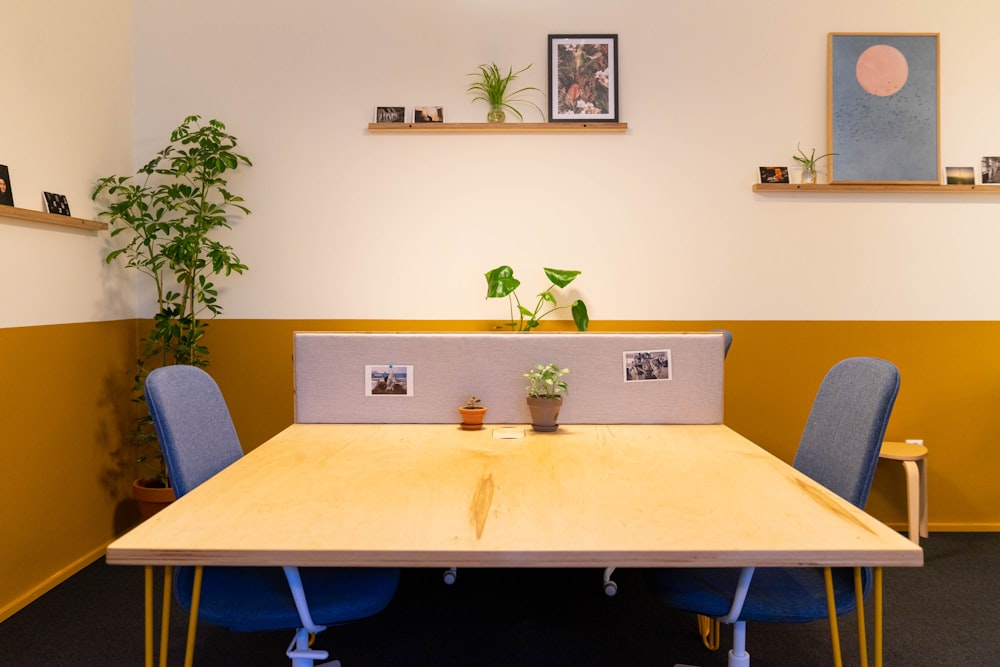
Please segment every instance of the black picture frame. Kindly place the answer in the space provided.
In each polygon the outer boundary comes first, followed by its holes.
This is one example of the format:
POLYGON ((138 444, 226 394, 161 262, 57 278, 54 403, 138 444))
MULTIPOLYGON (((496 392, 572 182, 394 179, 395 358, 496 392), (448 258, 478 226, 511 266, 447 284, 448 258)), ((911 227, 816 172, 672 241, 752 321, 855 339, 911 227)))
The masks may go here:
POLYGON ((549 122, 617 122, 619 118, 618 69, 619 52, 617 34, 592 35, 579 35, 553 34, 548 36, 548 66, 549 122))
POLYGON ((0 181, 2 181, 2 186, 0 186, 0 204, 14 207, 14 202, 12 188, 9 172, 7 165, 0 164, 0 181))

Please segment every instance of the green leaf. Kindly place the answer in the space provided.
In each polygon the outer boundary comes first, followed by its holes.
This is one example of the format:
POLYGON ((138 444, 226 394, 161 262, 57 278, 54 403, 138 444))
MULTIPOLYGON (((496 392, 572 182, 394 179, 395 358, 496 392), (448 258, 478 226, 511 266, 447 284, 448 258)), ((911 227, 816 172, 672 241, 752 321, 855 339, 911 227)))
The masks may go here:
POLYGON ((495 298, 506 297, 516 290, 520 283, 513 275, 513 269, 509 266, 503 265, 492 270, 484 274, 487 282, 487 294, 486 298, 495 298))
POLYGON ((589 326, 589 316, 586 306, 582 300, 577 300, 572 303, 571 310, 573 319, 578 331, 587 331, 589 326))
POLYGON ((544 268, 544 272, 550 281, 561 288, 564 288, 572 282, 582 272, 571 270, 565 270, 548 268, 544 268))

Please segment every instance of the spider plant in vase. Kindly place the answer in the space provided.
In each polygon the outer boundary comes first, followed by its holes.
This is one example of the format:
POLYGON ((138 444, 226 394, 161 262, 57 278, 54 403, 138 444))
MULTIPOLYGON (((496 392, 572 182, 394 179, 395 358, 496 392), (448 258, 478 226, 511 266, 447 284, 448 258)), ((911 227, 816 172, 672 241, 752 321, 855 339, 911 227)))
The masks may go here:
POLYGON ((531 67, 531 64, 515 72, 511 66, 505 76, 495 63, 478 65, 478 72, 470 73, 469 76, 480 77, 466 90, 477 94, 473 99, 486 101, 490 106, 490 110, 487 116, 487 123, 504 123, 506 118, 506 110, 512 111, 523 122, 523 114, 514 104, 526 104, 536 109, 544 121, 544 114, 539 106, 529 99, 519 96, 526 93, 535 92, 542 93, 541 89, 531 86, 523 87, 513 91, 508 91, 508 87, 521 74, 531 67))
POLYGON ((817 162, 822 159, 830 156, 837 155, 837 153, 832 152, 821 155, 817 157, 815 148, 812 149, 810 154, 806 155, 802 149, 800 144, 797 145, 799 155, 793 156, 793 159, 803 165, 801 175, 800 182, 804 184, 815 184, 817 179, 817 162))

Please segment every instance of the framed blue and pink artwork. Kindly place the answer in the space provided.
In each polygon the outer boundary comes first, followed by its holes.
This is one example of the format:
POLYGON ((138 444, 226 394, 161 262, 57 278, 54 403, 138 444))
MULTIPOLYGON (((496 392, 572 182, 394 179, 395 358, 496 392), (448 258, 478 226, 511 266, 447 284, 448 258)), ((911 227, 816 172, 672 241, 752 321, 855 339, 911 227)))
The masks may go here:
POLYGON ((940 184, 939 77, 939 35, 935 33, 829 33, 828 38, 829 61, 828 92, 828 139, 831 156, 830 183, 845 183, 940 184))

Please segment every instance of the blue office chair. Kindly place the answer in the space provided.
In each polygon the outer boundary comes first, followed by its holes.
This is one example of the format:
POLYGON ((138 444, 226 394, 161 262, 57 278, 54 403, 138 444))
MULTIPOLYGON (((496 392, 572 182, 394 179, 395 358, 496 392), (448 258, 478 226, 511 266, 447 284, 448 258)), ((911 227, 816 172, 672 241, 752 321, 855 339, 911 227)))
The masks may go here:
MULTIPOLYGON (((604 569, 603 576, 603 587, 605 595, 612 597, 618 594, 618 584, 611 578, 617 566, 611 566, 604 569)), ((727 357, 733 340, 733 335, 731 331, 724 329, 713 329, 710 331, 723 334, 724 350, 724 359, 727 357)))
MULTIPOLYGON (((190 611, 194 581, 201 579, 198 613, 202 620, 238 631, 297 629, 287 653, 294 667, 311 667, 316 661, 328 658, 328 652, 310 649, 309 635, 322 631, 326 626, 368 617, 384 609, 392 599, 398 584, 400 572, 396 568, 179 567, 174 578, 174 593, 180 604, 190 611)), ((243 454, 227 405, 215 381, 205 371, 192 366, 178 365, 152 370, 145 383, 145 396, 162 449, 171 483, 179 498, 240 458, 243 454)), ((332 661, 326 665, 339 665, 339 661, 332 661)))
MULTIPOLYGON (((750 666, 749 653, 745 651, 746 621, 761 621, 795 623, 830 617, 835 661, 839 661, 840 651, 835 618, 856 608, 871 589, 871 568, 745 568, 685 569, 647 569, 645 576, 654 594, 671 607, 710 617, 734 626, 734 647, 729 653, 729 666, 750 666), (827 588, 831 582, 836 614, 829 614, 827 588)), ((820 386, 793 462, 795 468, 862 509, 868 497, 886 428, 899 387, 899 372, 893 364, 879 359, 860 357, 840 361, 828 372, 820 386)))

